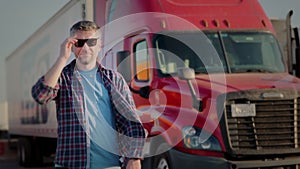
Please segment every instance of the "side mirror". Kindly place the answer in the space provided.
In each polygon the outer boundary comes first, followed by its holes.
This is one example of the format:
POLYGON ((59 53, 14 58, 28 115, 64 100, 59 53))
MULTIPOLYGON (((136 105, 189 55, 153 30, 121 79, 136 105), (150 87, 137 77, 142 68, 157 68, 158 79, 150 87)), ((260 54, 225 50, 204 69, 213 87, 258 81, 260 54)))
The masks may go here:
POLYGON ((141 88, 140 87, 139 93, 141 97, 149 99, 147 98, 149 98, 150 90, 150 86, 146 86, 141 88))
POLYGON ((194 69, 189 68, 185 67, 182 67, 177 69, 178 71, 178 77, 182 80, 191 80, 195 79, 195 74, 194 69))
POLYGON ((131 79, 131 70, 130 55, 130 51, 119 51, 116 56, 117 58, 117 71, 121 73, 123 76, 126 82, 129 82, 131 79))
POLYGON ((150 90, 150 86, 146 86, 142 87, 138 90, 134 89, 129 83, 129 88, 131 92, 138 94, 142 97, 148 99, 149 98, 150 90))
POLYGON ((179 79, 184 80, 186 80, 188 84, 191 94, 193 101, 192 105, 194 109, 201 112, 202 110, 203 112, 203 106, 202 99, 197 97, 196 94, 195 90, 191 82, 191 80, 194 80, 195 78, 195 73, 194 69, 193 69, 186 67, 182 67, 177 69, 178 71, 178 75, 179 79))

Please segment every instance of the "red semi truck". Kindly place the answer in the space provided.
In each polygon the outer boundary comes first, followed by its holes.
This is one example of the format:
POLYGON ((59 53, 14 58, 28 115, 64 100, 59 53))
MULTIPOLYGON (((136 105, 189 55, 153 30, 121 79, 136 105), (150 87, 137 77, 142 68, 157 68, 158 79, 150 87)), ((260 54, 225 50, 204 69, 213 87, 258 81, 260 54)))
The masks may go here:
POLYGON ((143 168, 169 168, 174 169, 191 168, 244 169, 272 168, 295 169, 300 167, 300 79, 292 74, 298 75, 299 41, 297 29, 287 34, 289 43, 288 50, 291 54, 286 57, 282 54, 274 28, 257 0, 153 0, 149 1, 133 0, 88 0, 86 1, 71 1, 7 59, 7 72, 16 72, 15 76, 8 76, 8 108, 10 123, 10 134, 22 137, 20 144, 20 164, 32 164, 38 160, 36 150, 32 152, 32 147, 38 147, 41 154, 44 142, 55 144, 55 110, 52 105, 45 107, 38 106, 28 95, 31 86, 26 83, 19 85, 15 79, 22 78, 24 73, 33 83, 43 72, 38 71, 51 67, 58 53, 58 44, 68 35, 67 28, 79 19, 93 19, 101 26, 103 33, 103 49, 99 58, 104 65, 120 72, 128 83, 131 90, 142 121, 148 133, 144 154, 143 168), (29 67, 28 63, 35 63, 36 66, 29 67), (26 62, 22 60, 26 53, 26 62), (15 71, 16 66, 21 71, 15 71))

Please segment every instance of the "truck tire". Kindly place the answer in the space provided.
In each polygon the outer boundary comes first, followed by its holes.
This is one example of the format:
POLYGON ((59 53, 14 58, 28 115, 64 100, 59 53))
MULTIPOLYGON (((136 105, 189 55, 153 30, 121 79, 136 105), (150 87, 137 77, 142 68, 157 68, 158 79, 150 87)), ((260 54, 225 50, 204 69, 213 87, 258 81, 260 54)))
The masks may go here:
POLYGON ((42 157, 41 155, 38 147, 34 145, 34 141, 28 138, 19 138, 18 143, 18 161, 20 166, 29 167, 37 166, 42 164, 42 157))
POLYGON ((157 169, 171 169, 171 168, 169 160, 167 153, 163 153, 163 154, 158 155, 154 157, 154 168, 157 169))
POLYGON ((156 152, 157 156, 156 154, 153 158, 153 169, 172 169, 170 156, 169 155, 168 151, 164 152, 161 152, 166 150, 166 147, 170 147, 165 143, 161 144, 157 149, 156 152))

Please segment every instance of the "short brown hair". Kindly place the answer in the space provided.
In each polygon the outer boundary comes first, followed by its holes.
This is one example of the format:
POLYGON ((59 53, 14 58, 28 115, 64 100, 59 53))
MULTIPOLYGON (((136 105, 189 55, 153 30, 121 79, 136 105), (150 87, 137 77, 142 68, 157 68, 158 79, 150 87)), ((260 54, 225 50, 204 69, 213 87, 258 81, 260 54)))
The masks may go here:
POLYGON ((86 21, 86 20, 84 21, 80 21, 74 24, 70 29, 70 34, 72 35, 77 31, 89 31, 94 30, 96 31, 100 29, 100 28, 96 23, 91 21, 86 21))

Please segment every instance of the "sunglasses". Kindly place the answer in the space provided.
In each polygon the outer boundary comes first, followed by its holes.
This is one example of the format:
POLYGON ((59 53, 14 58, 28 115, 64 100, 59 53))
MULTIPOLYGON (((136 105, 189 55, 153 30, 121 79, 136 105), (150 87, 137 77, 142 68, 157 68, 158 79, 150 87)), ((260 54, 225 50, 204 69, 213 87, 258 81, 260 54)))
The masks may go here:
POLYGON ((85 43, 90 47, 95 46, 97 43, 98 38, 93 38, 89 39, 77 39, 77 41, 74 45, 76 46, 74 47, 83 47, 85 43))

